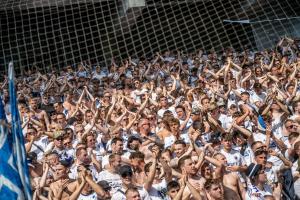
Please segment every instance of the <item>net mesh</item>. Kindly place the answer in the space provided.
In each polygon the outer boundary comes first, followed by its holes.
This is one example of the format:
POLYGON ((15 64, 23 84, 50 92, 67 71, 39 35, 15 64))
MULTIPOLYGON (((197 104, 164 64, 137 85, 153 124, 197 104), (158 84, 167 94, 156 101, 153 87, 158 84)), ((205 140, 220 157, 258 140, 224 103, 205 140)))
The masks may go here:
POLYGON ((87 60, 100 65, 108 64, 113 57, 124 58, 128 56, 135 56, 148 55, 158 51, 181 49, 187 52, 194 51, 199 48, 220 50, 226 47, 240 48, 246 46, 253 49, 271 48, 279 37, 285 35, 296 37, 300 37, 300 19, 296 13, 300 13, 300 2, 287 0, 170 0, 60 0, 56 1, 50 0, 0 0, 1 4, 0 13, 0 70, 6 70, 9 61, 13 60, 18 73, 22 73, 24 69, 36 66, 42 71, 46 71, 87 60))

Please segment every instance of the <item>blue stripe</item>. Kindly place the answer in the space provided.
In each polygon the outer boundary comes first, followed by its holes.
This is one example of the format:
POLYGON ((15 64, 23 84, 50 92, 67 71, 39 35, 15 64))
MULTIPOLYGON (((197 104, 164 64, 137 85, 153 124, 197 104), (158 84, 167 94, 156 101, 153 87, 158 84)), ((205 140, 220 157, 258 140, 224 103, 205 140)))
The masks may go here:
POLYGON ((15 87, 14 82, 14 72, 13 65, 11 62, 9 65, 9 82, 10 104, 11 108, 12 124, 13 146, 13 148, 16 164, 23 187, 26 199, 32 199, 31 190, 30 178, 29 173, 26 156, 26 154, 24 142, 24 138, 22 132, 22 131, 17 103, 15 87))
POLYGON ((30 200, 32 199, 30 179, 26 156, 24 141, 17 104, 16 94, 14 82, 14 77, 13 66, 11 62, 9 65, 9 83, 10 105, 11 116, 12 118, 11 127, 10 131, 7 126, 7 122, 5 118, 5 114, 1 97, 0 100, 0 117, 1 122, 0 127, 1 132, 0 133, 0 145, 1 143, 0 150, 0 199, 25 199, 30 200))

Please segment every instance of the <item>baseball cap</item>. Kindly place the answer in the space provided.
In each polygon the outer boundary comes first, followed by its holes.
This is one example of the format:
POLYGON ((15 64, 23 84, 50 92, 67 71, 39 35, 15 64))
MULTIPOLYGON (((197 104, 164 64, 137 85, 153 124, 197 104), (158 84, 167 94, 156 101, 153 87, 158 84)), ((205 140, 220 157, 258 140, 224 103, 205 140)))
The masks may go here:
POLYGON ((251 163, 248 167, 246 171, 246 175, 250 178, 251 178, 257 175, 260 170, 262 169, 262 165, 258 164, 251 163))
POLYGON ((106 191, 108 191, 112 188, 111 187, 107 181, 103 180, 102 180, 98 182, 98 185, 101 186, 102 189, 106 191))

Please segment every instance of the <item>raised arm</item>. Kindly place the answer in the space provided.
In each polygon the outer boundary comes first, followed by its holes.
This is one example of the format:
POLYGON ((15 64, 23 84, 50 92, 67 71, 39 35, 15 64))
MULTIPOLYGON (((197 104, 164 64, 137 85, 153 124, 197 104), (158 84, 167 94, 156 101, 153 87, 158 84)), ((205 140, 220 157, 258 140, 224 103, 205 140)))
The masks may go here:
POLYGON ((92 179, 91 175, 87 175, 85 178, 87 182, 97 194, 98 195, 101 197, 104 197, 105 196, 105 192, 101 186, 94 182, 93 177, 92 179))
POLYGON ((152 164, 150 168, 149 173, 146 180, 145 181, 144 188, 149 192, 151 188, 155 177, 156 169, 157 162, 158 152, 154 152, 156 151, 152 152, 152 155, 153 159, 152 164))
POLYGON ((86 183, 86 181, 85 177, 81 172, 80 177, 81 183, 79 184, 78 182, 78 185, 75 190, 76 191, 72 192, 71 197, 70 195, 69 200, 77 200, 80 194, 86 183))

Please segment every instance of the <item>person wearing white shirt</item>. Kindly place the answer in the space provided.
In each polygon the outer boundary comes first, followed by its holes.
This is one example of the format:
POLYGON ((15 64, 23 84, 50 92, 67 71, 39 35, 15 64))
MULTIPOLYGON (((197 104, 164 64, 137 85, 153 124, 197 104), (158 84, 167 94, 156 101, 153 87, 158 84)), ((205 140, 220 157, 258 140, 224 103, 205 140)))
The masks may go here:
POLYGON ((165 112, 166 110, 167 112, 167 110, 172 112, 173 116, 176 116, 175 108, 171 106, 171 107, 168 106, 168 102, 166 97, 162 96, 160 99, 160 107, 161 105, 160 111, 159 109, 157 113, 160 118, 162 118, 165 112))
POLYGON ((117 192, 112 195, 112 199, 115 200, 126 200, 128 199, 126 196, 126 191, 131 188, 136 187, 142 200, 151 200, 148 193, 144 188, 139 186, 135 186, 133 182, 133 172, 130 166, 126 165, 120 167, 119 172, 122 181, 122 185, 121 189, 117 190, 117 192))
POLYGON ((48 136, 41 136, 41 138, 34 127, 29 127, 27 130, 25 137, 27 141, 25 144, 26 153, 27 152, 35 152, 37 156, 37 160, 40 161, 44 158, 44 154, 49 143, 48 140, 48 136))
POLYGON ((87 150, 83 147, 81 147, 76 150, 76 160, 75 162, 70 169, 69 178, 72 179, 77 179, 79 175, 78 172, 79 167, 83 166, 84 167, 90 171, 92 175, 93 179, 93 180, 97 180, 97 177, 98 173, 96 168, 92 162, 91 163, 91 159, 87 152, 87 150))
POLYGON ((267 180, 267 177, 264 170, 262 165, 258 164, 254 164, 252 163, 247 169, 246 174, 249 178, 250 179, 250 183, 247 187, 246 200, 262 200, 266 199, 264 197, 268 195, 272 195, 273 192, 270 186, 266 184, 267 180))
POLYGON ((189 129, 193 122, 191 118, 190 119, 191 112, 186 112, 186 111, 185 107, 184 107, 180 105, 178 106, 176 106, 175 110, 180 123, 180 131, 181 129, 183 134, 187 134, 188 133, 188 129, 189 129))
POLYGON ((221 153, 226 157, 228 167, 229 166, 240 166, 244 165, 244 161, 239 151, 232 149, 232 136, 227 134, 222 139, 223 150, 222 148, 220 152, 221 153))
POLYGON ((108 167, 109 167, 109 156, 112 154, 119 154, 124 158, 123 156, 125 152, 125 151, 122 150, 124 149, 123 140, 121 138, 117 137, 111 140, 111 151, 108 151, 108 155, 107 153, 104 157, 103 155, 102 162, 102 168, 105 169, 108 167))
POLYGON ((169 124, 171 131, 172 135, 165 137, 164 141, 164 145, 166 149, 167 148, 173 145, 175 141, 179 140, 183 140, 186 144, 190 143, 190 140, 188 134, 181 134, 181 132, 179 128, 180 124, 179 125, 179 120, 175 118, 173 118, 169 120, 169 124))
POLYGON ((159 156, 158 151, 154 151, 152 152, 153 158, 152 162, 149 162, 144 166, 146 177, 144 185, 145 190, 147 190, 151 199, 152 200, 159 200, 164 199, 166 198, 167 188, 167 182, 170 182, 172 179, 172 170, 165 161, 161 160, 162 167, 158 165, 157 161, 159 156), (164 169, 164 175, 165 179, 160 177, 162 173, 161 170, 164 169))
POLYGON ((107 181, 109 185, 111 188, 111 194, 113 194, 119 189, 121 189, 122 183, 120 175, 119 176, 118 171, 121 166, 121 156, 118 154, 111 154, 109 157, 109 167, 106 169, 100 172, 97 177, 97 181, 107 181))

